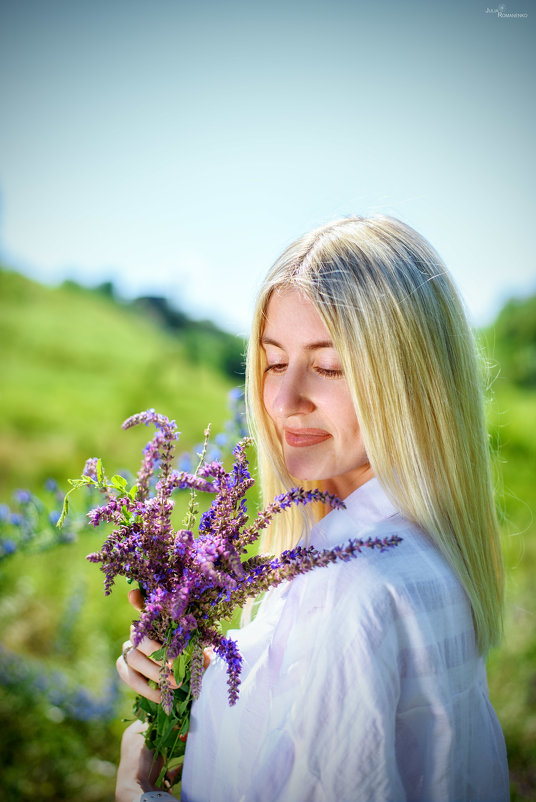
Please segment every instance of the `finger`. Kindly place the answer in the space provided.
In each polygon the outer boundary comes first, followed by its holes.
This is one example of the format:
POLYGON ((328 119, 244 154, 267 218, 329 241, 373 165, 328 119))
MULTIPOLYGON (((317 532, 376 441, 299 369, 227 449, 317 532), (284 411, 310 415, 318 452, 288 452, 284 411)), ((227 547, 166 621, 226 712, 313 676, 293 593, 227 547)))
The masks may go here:
POLYGON ((214 654, 214 650, 211 646, 210 648, 205 648, 203 654, 203 668, 206 670, 210 664, 213 658, 214 654))
MULTIPOLYGON (((143 676, 160 684, 161 678, 160 671, 162 662, 151 659, 149 655, 161 647, 159 643, 148 638, 144 638, 138 647, 134 648, 131 642, 127 641, 123 644, 122 653, 123 658, 129 666, 143 676)), ((169 683, 172 688, 178 688, 173 672, 173 664, 171 660, 168 664, 169 672, 168 677, 169 683)))
POLYGON ((141 612, 144 607, 144 599, 142 594, 139 589, 131 589, 128 594, 128 598, 130 603, 136 610, 141 612))
MULTIPOLYGON (((149 638, 145 636, 136 647, 141 652, 149 657, 150 655, 159 650, 162 646, 162 644, 155 640, 149 638)), ((135 628, 132 624, 130 630, 130 639, 133 640, 135 633, 135 628)))
MULTIPOLYGON (((161 682, 160 665, 149 658, 136 648, 128 651, 125 658, 128 665, 144 677, 159 683, 161 682)), ((177 685, 172 671, 170 669, 168 676, 169 683, 172 688, 176 688, 177 685)))
POLYGON ((150 687, 147 679, 126 663, 121 655, 116 662, 116 669, 122 681, 126 683, 129 687, 137 693, 157 703, 161 703, 161 690, 150 687))
POLYGON ((147 679, 159 682, 160 674, 160 667, 153 661, 148 658, 136 649, 132 649, 125 653, 124 659, 129 667, 130 667, 147 679))

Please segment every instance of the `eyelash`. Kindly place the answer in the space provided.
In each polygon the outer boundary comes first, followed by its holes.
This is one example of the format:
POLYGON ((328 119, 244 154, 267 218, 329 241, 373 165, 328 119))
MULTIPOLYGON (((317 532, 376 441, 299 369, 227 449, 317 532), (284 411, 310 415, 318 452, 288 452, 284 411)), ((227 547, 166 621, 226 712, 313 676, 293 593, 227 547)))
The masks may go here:
MULTIPOLYGON (((324 376, 330 378, 341 378, 343 375, 343 371, 340 369, 330 369, 319 367, 313 368, 319 375, 324 376)), ((265 369, 265 373, 273 372, 274 373, 282 373, 287 366, 286 364, 281 363, 277 363, 272 365, 268 365, 265 369)))
POLYGON ((343 376, 343 371, 340 369, 328 369, 317 367, 316 370, 320 375, 322 375, 333 378, 339 378, 343 376))

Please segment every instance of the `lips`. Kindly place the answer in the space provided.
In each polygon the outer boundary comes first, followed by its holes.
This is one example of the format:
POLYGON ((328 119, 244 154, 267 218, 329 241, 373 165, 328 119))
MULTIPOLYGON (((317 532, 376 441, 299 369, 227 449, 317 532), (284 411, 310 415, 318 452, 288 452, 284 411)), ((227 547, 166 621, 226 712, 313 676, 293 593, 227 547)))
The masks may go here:
POLYGON ((285 429, 284 432, 285 439, 288 445, 295 448, 308 447, 316 445, 330 438, 330 434, 324 430, 318 429, 305 429, 285 429))

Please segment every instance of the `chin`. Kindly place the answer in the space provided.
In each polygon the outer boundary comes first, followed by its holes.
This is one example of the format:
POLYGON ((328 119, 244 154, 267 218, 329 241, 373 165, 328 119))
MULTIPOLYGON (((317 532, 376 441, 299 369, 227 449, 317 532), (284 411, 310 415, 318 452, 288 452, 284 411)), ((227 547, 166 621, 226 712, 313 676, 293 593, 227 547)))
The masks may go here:
POLYGON ((322 481, 319 477, 317 472, 310 470, 302 466, 293 466, 295 467, 294 471, 292 468, 292 464, 286 463, 287 470, 292 479, 298 482, 318 482, 322 481))

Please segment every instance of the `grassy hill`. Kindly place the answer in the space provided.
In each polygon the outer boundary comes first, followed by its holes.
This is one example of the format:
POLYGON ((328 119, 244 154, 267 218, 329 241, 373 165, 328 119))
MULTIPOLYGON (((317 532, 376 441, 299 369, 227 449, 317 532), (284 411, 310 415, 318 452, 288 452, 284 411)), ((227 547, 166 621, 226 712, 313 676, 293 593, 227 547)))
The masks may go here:
POLYGON ((1 270, 0 281, 0 499, 5 501, 15 487, 36 487, 51 476, 62 482, 69 476, 78 475, 87 456, 113 454, 118 466, 132 466, 146 433, 123 433, 121 422, 131 414, 152 407, 176 420, 183 433, 182 444, 187 451, 200 438, 209 421, 217 432, 226 415, 226 396, 230 387, 241 383, 240 375, 234 380, 212 366, 210 356, 200 362, 199 353, 211 344, 206 338, 201 342, 186 326, 180 335, 167 331, 137 307, 124 307, 104 295, 68 283, 60 288, 46 288, 15 273, 1 270))

